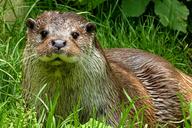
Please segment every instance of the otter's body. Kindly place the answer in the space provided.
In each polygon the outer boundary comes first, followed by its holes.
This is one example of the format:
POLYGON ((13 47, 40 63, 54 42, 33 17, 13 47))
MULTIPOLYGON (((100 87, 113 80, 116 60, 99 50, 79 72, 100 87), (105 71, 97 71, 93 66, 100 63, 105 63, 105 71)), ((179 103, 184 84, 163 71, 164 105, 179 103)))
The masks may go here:
MULTIPOLYGON (((182 95, 189 102, 192 98, 192 78, 186 75, 172 66, 170 63, 158 56, 135 49, 108 49, 102 50, 95 38, 95 26, 77 14, 71 13, 45 12, 35 20, 31 19, 27 20, 28 32, 27 44, 24 53, 24 76, 23 85, 25 97, 28 104, 33 105, 34 103, 39 112, 42 105, 40 101, 35 101, 37 96, 43 100, 52 100, 56 97, 57 102, 56 113, 64 118, 70 114, 78 103, 82 109, 80 113, 80 117, 82 121, 86 121, 91 116, 92 112, 96 110, 96 114, 97 118, 101 118, 105 117, 110 125, 117 125, 120 117, 121 109, 121 104, 129 105, 129 101, 125 95, 125 91, 133 99, 137 98, 135 104, 137 108, 146 107, 144 114, 145 123, 152 125, 156 123, 169 123, 172 121, 179 121, 182 117, 180 105, 179 95, 182 95)), ((134 115, 134 111, 129 114, 134 115)))

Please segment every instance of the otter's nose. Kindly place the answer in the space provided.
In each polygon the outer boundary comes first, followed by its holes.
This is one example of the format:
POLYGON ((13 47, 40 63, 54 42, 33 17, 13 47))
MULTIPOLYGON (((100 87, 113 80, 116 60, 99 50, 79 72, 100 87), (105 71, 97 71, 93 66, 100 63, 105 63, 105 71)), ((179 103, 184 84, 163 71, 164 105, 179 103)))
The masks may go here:
POLYGON ((52 40, 52 42, 51 42, 53 47, 58 48, 59 51, 61 48, 66 46, 66 41, 65 40, 61 40, 57 39, 59 40, 52 40))

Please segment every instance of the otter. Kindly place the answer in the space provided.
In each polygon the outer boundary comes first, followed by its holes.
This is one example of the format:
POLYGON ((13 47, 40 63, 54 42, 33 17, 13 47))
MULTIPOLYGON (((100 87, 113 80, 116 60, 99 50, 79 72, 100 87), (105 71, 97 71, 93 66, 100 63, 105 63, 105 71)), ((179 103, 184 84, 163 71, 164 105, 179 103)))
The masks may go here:
MULTIPOLYGON (((127 96, 133 99, 137 99, 135 103, 136 108, 139 109, 145 107, 144 112, 144 122, 148 124, 152 127, 156 124, 167 124, 176 128, 177 124, 173 123, 182 119, 181 109, 179 95, 182 95, 186 101, 191 101, 192 97, 192 77, 177 69, 164 59, 156 55, 137 49, 124 48, 102 49, 96 38, 96 26, 78 14, 71 12, 46 11, 35 19, 30 18, 26 21, 27 29, 27 39, 23 57, 23 80, 22 85, 26 104, 37 107, 37 111, 41 111, 43 101, 52 100, 56 97, 57 104, 55 110, 55 114, 65 118, 72 112, 74 107, 78 104, 82 108, 79 114, 80 121, 84 122, 91 117, 93 110, 96 114, 96 118, 100 119, 104 118, 112 126, 118 126, 122 110, 122 106, 127 106, 131 104, 127 96), (37 98, 41 100, 36 100, 37 98)), ((128 116, 134 116, 136 110, 131 110, 128 116)))

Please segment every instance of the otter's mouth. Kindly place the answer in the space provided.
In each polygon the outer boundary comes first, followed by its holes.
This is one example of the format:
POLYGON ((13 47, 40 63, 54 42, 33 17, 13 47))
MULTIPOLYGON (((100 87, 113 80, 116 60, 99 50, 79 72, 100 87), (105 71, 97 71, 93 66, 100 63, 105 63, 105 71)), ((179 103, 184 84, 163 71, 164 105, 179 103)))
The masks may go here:
POLYGON ((58 57, 54 59, 49 62, 51 65, 60 65, 65 62, 62 60, 60 60, 62 59, 58 57))
POLYGON ((53 60, 54 61, 63 61, 58 57, 53 60))
POLYGON ((50 56, 46 56, 48 55, 42 56, 41 55, 40 60, 44 62, 48 63, 52 65, 60 65, 64 63, 73 63, 77 61, 78 60, 76 56, 69 56, 58 54, 53 54, 50 56))

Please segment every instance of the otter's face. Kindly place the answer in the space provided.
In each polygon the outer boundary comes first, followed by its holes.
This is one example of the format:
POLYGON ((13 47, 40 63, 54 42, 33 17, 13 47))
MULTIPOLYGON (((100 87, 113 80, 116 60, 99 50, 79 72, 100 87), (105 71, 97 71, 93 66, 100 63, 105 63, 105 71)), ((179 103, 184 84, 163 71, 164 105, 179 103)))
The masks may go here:
POLYGON ((88 54, 89 51, 94 47, 95 35, 94 33, 95 29, 95 25, 86 21, 83 17, 74 13, 63 13, 63 14, 56 12, 45 12, 36 19, 36 20, 29 18, 26 23, 28 28, 28 41, 29 45, 33 48, 41 61, 49 63, 53 65, 59 65, 65 62, 69 63, 73 63, 79 61, 83 53, 84 54, 88 54))

